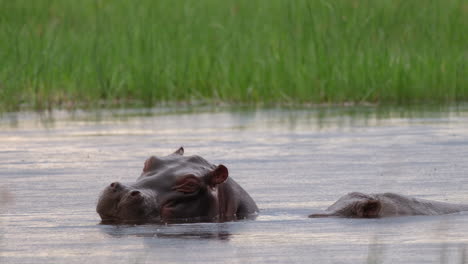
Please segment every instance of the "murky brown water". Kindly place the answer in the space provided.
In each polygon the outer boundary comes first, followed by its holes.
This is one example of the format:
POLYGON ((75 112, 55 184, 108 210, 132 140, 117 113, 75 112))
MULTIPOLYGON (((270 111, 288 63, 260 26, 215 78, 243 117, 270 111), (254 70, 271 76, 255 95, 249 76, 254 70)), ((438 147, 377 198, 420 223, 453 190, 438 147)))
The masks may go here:
POLYGON ((259 263, 465 263, 468 256, 468 213, 442 216, 425 216, 367 220, 355 219, 308 219, 307 214, 325 208, 342 195, 350 191, 373 192, 396 192, 422 198, 461 203, 468 201, 468 108, 445 111, 432 111, 414 114, 399 110, 376 114, 375 109, 340 109, 229 111, 188 113, 157 110, 90 113, 80 112, 70 114, 56 111, 52 116, 27 113, 5 114, 0 120, 0 263, 259 263), (96 200, 103 187, 113 181, 133 181, 139 174, 148 155, 166 155, 180 146, 184 146, 187 154, 200 154, 214 163, 223 163, 230 169, 230 173, 256 200, 261 210, 258 220, 221 223, 121 226, 100 225, 95 209, 96 200))

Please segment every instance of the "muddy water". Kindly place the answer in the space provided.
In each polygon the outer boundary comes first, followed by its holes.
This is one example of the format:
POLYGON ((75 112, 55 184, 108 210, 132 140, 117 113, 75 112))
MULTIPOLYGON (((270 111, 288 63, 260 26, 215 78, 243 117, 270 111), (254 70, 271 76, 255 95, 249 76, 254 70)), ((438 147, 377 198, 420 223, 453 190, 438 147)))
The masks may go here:
POLYGON ((368 220, 356 219, 308 219, 307 215, 325 208, 342 195, 350 191, 373 192, 396 192, 422 198, 461 203, 468 201, 468 108, 413 113, 402 110, 385 111, 379 114, 375 109, 339 109, 228 111, 174 112, 159 109, 142 111, 88 112, 36 114, 22 113, 4 114, 0 120, 0 263, 299 263, 468 263, 468 213, 441 216, 407 217, 368 220), (214 163, 224 163, 230 170, 230 175, 244 187, 258 203, 261 213, 255 221, 216 223, 127 226, 100 225, 95 209, 96 200, 103 187, 113 181, 131 181, 139 175, 146 157, 150 155, 166 155, 180 146, 184 146, 187 154, 200 154, 214 163))

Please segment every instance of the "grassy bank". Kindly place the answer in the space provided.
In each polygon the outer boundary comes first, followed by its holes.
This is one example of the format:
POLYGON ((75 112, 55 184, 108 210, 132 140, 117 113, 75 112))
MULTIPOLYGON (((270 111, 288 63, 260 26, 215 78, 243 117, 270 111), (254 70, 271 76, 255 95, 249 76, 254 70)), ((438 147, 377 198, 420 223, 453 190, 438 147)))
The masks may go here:
POLYGON ((176 1, 172 0, 82 0, 78 1, 56 0, 0 0, 0 109, 15 110, 23 106, 40 109, 58 106, 94 106, 100 103, 149 106, 163 102, 192 102, 196 101, 242 103, 336 103, 345 102, 406 103, 425 102, 448 103, 468 100, 468 3, 464 0, 316 0, 239 0, 235 1, 197 0, 176 1))

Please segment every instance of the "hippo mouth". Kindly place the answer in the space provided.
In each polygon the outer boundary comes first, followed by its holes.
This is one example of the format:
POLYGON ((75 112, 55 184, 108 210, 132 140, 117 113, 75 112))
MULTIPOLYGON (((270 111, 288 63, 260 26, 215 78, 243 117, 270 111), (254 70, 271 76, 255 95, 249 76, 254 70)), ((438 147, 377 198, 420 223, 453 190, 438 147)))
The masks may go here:
POLYGON ((152 209, 154 210, 148 210, 141 209, 150 205, 146 203, 136 205, 126 205, 135 209, 139 207, 140 209, 136 211, 138 214, 133 215, 134 211, 129 214, 122 214, 118 212, 112 213, 111 214, 103 212, 99 213, 101 220, 101 224, 134 224, 153 223, 157 223, 161 221, 161 218, 159 214, 158 210, 152 209))
POLYGON ((119 218, 113 216, 107 215, 101 215, 103 214, 100 215, 101 219, 101 224, 111 224, 120 222, 119 218))
POLYGON ((100 224, 107 225, 117 225, 121 224, 128 225, 136 225, 152 223, 160 223, 161 221, 160 217, 155 217, 143 219, 124 219, 112 216, 101 216, 101 220, 100 224))

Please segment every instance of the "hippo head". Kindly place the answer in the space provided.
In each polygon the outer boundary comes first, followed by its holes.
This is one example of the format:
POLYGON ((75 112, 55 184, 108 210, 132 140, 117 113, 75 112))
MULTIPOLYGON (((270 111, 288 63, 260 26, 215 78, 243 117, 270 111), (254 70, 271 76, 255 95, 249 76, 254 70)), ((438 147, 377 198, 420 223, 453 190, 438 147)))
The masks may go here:
POLYGON ((159 216, 155 209, 157 205, 157 200, 155 199, 155 195, 151 190, 131 188, 132 186, 116 182, 114 182, 107 186, 101 195, 96 209, 100 216, 103 222, 139 222, 145 219, 147 220, 159 216))
POLYGON ((318 213, 309 215, 310 218, 327 217, 338 217, 361 218, 375 218, 380 217, 381 213, 382 205, 379 200, 372 196, 357 192, 353 192, 345 195, 328 208, 326 212, 322 213, 318 213))
POLYGON ((218 217, 219 213, 218 197, 218 186, 228 179, 228 169, 222 165, 215 166, 199 156, 183 156, 184 151, 182 147, 171 155, 160 157, 153 156, 147 159, 144 165, 142 173, 135 183, 127 184, 116 182, 111 183, 102 193, 96 209, 104 223, 108 222, 127 223, 153 222, 183 221, 211 219, 218 217))

